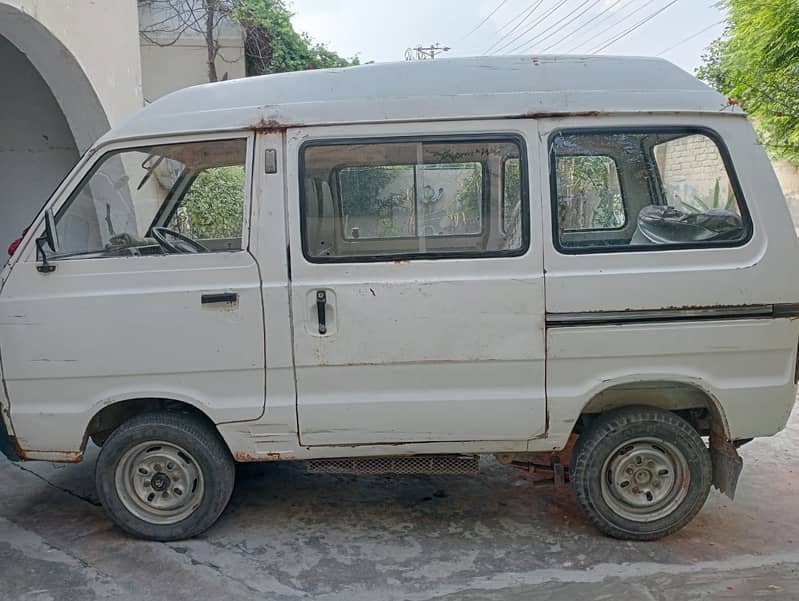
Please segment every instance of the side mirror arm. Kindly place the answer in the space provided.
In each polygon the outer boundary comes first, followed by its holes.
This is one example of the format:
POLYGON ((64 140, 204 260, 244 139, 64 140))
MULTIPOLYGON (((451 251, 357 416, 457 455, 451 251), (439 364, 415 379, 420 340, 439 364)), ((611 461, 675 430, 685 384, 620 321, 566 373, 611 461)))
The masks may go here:
POLYGON ((54 252, 57 248, 54 219, 52 211, 48 209, 44 213, 45 230, 43 235, 36 240, 37 251, 41 254, 42 262, 37 267, 37 271, 44 274, 52 273, 56 270, 56 266, 48 262, 47 255, 45 251, 45 245, 49 246, 50 250, 54 252))
POLYGON ((41 263, 37 266, 37 270, 39 273, 48 274, 53 272, 56 270, 56 266, 48 262, 47 255, 44 249, 44 245, 48 243, 44 237, 41 237, 36 240, 36 245, 37 249, 40 254, 42 259, 41 263))

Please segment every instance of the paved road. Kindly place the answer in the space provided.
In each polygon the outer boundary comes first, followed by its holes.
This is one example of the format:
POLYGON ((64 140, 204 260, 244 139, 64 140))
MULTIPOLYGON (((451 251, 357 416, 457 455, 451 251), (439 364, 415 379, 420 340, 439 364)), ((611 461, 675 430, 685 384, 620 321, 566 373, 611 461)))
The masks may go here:
POLYGON ((313 598, 325 601, 428 600, 607 600, 799 599, 799 415, 794 416, 788 429, 775 438, 755 441, 742 449, 745 467, 735 504, 714 491, 705 509, 684 531, 656 543, 624 543, 599 536, 582 517, 569 490, 537 486, 525 474, 486 460, 480 477, 354 477, 305 474, 301 464, 269 464, 242 466, 231 506, 216 526, 199 540, 162 544, 131 540, 110 525, 97 502, 93 484, 93 455, 81 465, 16 464, 0 461, 0 599, 30 601, 107 599, 200 601, 313 598))

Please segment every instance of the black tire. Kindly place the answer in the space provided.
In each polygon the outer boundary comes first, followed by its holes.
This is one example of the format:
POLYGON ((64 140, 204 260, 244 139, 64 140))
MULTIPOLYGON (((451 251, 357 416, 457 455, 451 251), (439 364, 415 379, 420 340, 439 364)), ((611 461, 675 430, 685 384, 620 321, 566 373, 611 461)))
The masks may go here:
MULTIPOLYGON (((115 430, 104 443, 97 460, 95 477, 99 499, 113 522, 126 532, 140 538, 158 541, 171 541, 191 538, 205 531, 215 523, 228 504, 235 482, 235 462, 226 446, 212 426, 196 416, 170 412, 158 412, 140 415, 126 422, 115 430), (124 477, 140 456, 142 461, 169 461, 165 459, 158 460, 159 449, 167 449, 178 454, 186 471, 182 471, 179 465, 173 473, 174 481, 167 477, 156 482, 155 478, 168 470, 157 463, 158 473, 153 469, 150 484, 141 483, 149 488, 157 484, 165 498, 172 492, 172 499, 186 506, 169 516, 150 516, 145 498, 135 495, 133 479, 124 477), (180 476, 184 480, 188 502, 178 497, 180 476), (167 520, 176 519, 175 523, 156 523, 160 519, 167 520), (144 449, 136 455, 130 455, 138 449, 144 449), (131 482, 128 490, 124 482, 131 482), (181 512, 189 512, 184 518, 181 512)), ((136 472, 137 482, 147 479, 136 472)))
POLYGON ((712 468, 709 452, 697 431, 687 422, 676 414, 649 407, 627 407, 600 415, 579 438, 574 450, 571 469, 571 481, 580 507, 595 526, 605 534, 618 539, 641 541, 654 540, 675 532, 687 524, 701 509, 708 495, 712 481, 712 468), (642 463, 658 467, 657 456, 661 451, 666 464, 670 458, 674 461, 670 486, 663 484, 668 481, 669 465, 659 465, 665 469, 650 469, 640 463, 650 452, 656 461, 642 463), (675 495, 659 500, 655 495, 675 495))

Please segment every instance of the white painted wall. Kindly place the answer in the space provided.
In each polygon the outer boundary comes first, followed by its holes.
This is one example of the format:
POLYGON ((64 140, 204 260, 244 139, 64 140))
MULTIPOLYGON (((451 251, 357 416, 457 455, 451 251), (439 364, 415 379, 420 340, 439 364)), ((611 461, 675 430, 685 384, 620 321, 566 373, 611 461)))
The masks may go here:
POLYGON ((62 107, 80 151, 84 150, 101 134, 97 110, 104 112, 106 124, 114 125, 142 106, 141 81, 136 2, 129 0, 0 0, 0 34, 23 51, 41 74, 62 107), (87 78, 91 89, 84 85, 87 78))
POLYGON ((5 262, 5 249, 10 242, 20 235, 22 227, 30 222, 53 190, 79 157, 74 139, 60 108, 47 85, 26 57, 6 39, 0 37, 0 62, 3 66, 4 91, 0 96, 0 130, 2 137, 0 144, 0 236, 0 265, 5 262))
MULTIPOLYGON (((152 31, 154 23, 161 23, 166 19, 174 16, 174 12, 159 10, 147 5, 139 5, 139 17, 140 29, 148 33, 140 37, 144 98, 148 103, 168 93, 182 88, 208 82, 207 49, 204 37, 191 29, 187 30, 175 41, 176 36, 166 31, 159 33, 152 31)), ((220 50, 215 62, 219 80, 245 77, 245 66, 243 32, 237 23, 225 20, 220 28, 218 40, 220 50)), ((164 27, 168 29, 174 27, 168 23, 164 27)))
POLYGON ((0 62, 2 66, 3 86, 0 100, 0 268, 6 261, 5 248, 30 221, 81 153, 110 128, 142 106, 141 82, 136 3, 130 0, 0 0, 0 62))
POLYGON ((799 165, 792 164, 786 161, 778 161, 773 163, 774 169, 783 191, 789 206, 797 233, 799 236, 799 165))

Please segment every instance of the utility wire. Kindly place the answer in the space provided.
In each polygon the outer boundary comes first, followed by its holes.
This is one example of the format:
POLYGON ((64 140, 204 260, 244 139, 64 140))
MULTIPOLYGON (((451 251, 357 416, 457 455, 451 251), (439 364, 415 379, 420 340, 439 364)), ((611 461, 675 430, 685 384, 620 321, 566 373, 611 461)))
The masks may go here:
POLYGON ((637 23, 617 36, 591 52, 591 54, 596 54, 616 43, 654 18, 679 1, 680 0, 672 0, 664 6, 647 17, 637 23))
POLYGON ((541 51, 542 54, 559 45, 568 38, 569 38, 579 31, 591 25, 596 25, 596 23, 603 21, 602 16, 608 16, 610 10, 620 3, 623 0, 617 0, 601 11, 597 19, 590 19, 563 36, 548 46, 541 51))
POLYGON ((511 29, 501 36, 499 36, 497 40, 482 53, 487 54, 507 37, 524 24, 533 14, 536 9, 542 4, 543 0, 537 0, 537 2, 532 3, 529 7, 509 20, 502 26, 497 31, 498 34, 509 25, 514 22, 517 23, 511 29))
POLYGON ((726 22, 726 19, 722 19, 681 40, 673 45, 661 51, 654 56, 661 56, 675 49, 685 43, 695 38, 709 30, 717 26, 726 22))
POLYGON ((519 18, 523 21, 528 18, 531 13, 544 1, 542 0, 537 0, 537 2, 533 2, 516 15, 507 20, 504 24, 497 29, 497 33, 499 34, 509 26, 515 23, 516 25, 509 31, 513 31, 514 28, 520 25, 519 18))
POLYGON ((496 54, 509 47, 522 37, 528 33, 549 17, 549 16, 555 12, 569 0, 560 0, 554 7, 547 11, 531 25, 512 39, 506 42, 499 47, 494 49, 494 51, 490 54, 496 54))
POLYGON ((559 21, 550 25, 550 32, 541 32, 546 34, 542 38, 540 34, 522 44, 521 48, 517 48, 510 52, 516 51, 525 52, 531 49, 534 45, 539 44, 555 35, 562 32, 563 29, 575 21, 602 1, 603 0, 595 0, 592 2, 585 2, 577 6, 574 10, 559 21), (571 15, 571 18, 564 22, 562 22, 571 15), (576 12, 582 8, 582 12, 576 12), (561 28, 556 28, 559 24, 561 28))
POLYGON ((475 32, 481 27, 498 11, 509 1, 507 0, 502 0, 490 13, 471 30, 460 38, 458 41, 459 42, 463 41, 475 32))
POLYGON ((626 21, 634 15, 653 3, 656 0, 647 0, 646 2, 625 15, 620 19, 617 20, 585 40, 566 50, 567 53, 570 53, 577 49, 587 45, 594 40, 600 37, 605 33, 613 29, 617 26, 626 21))

